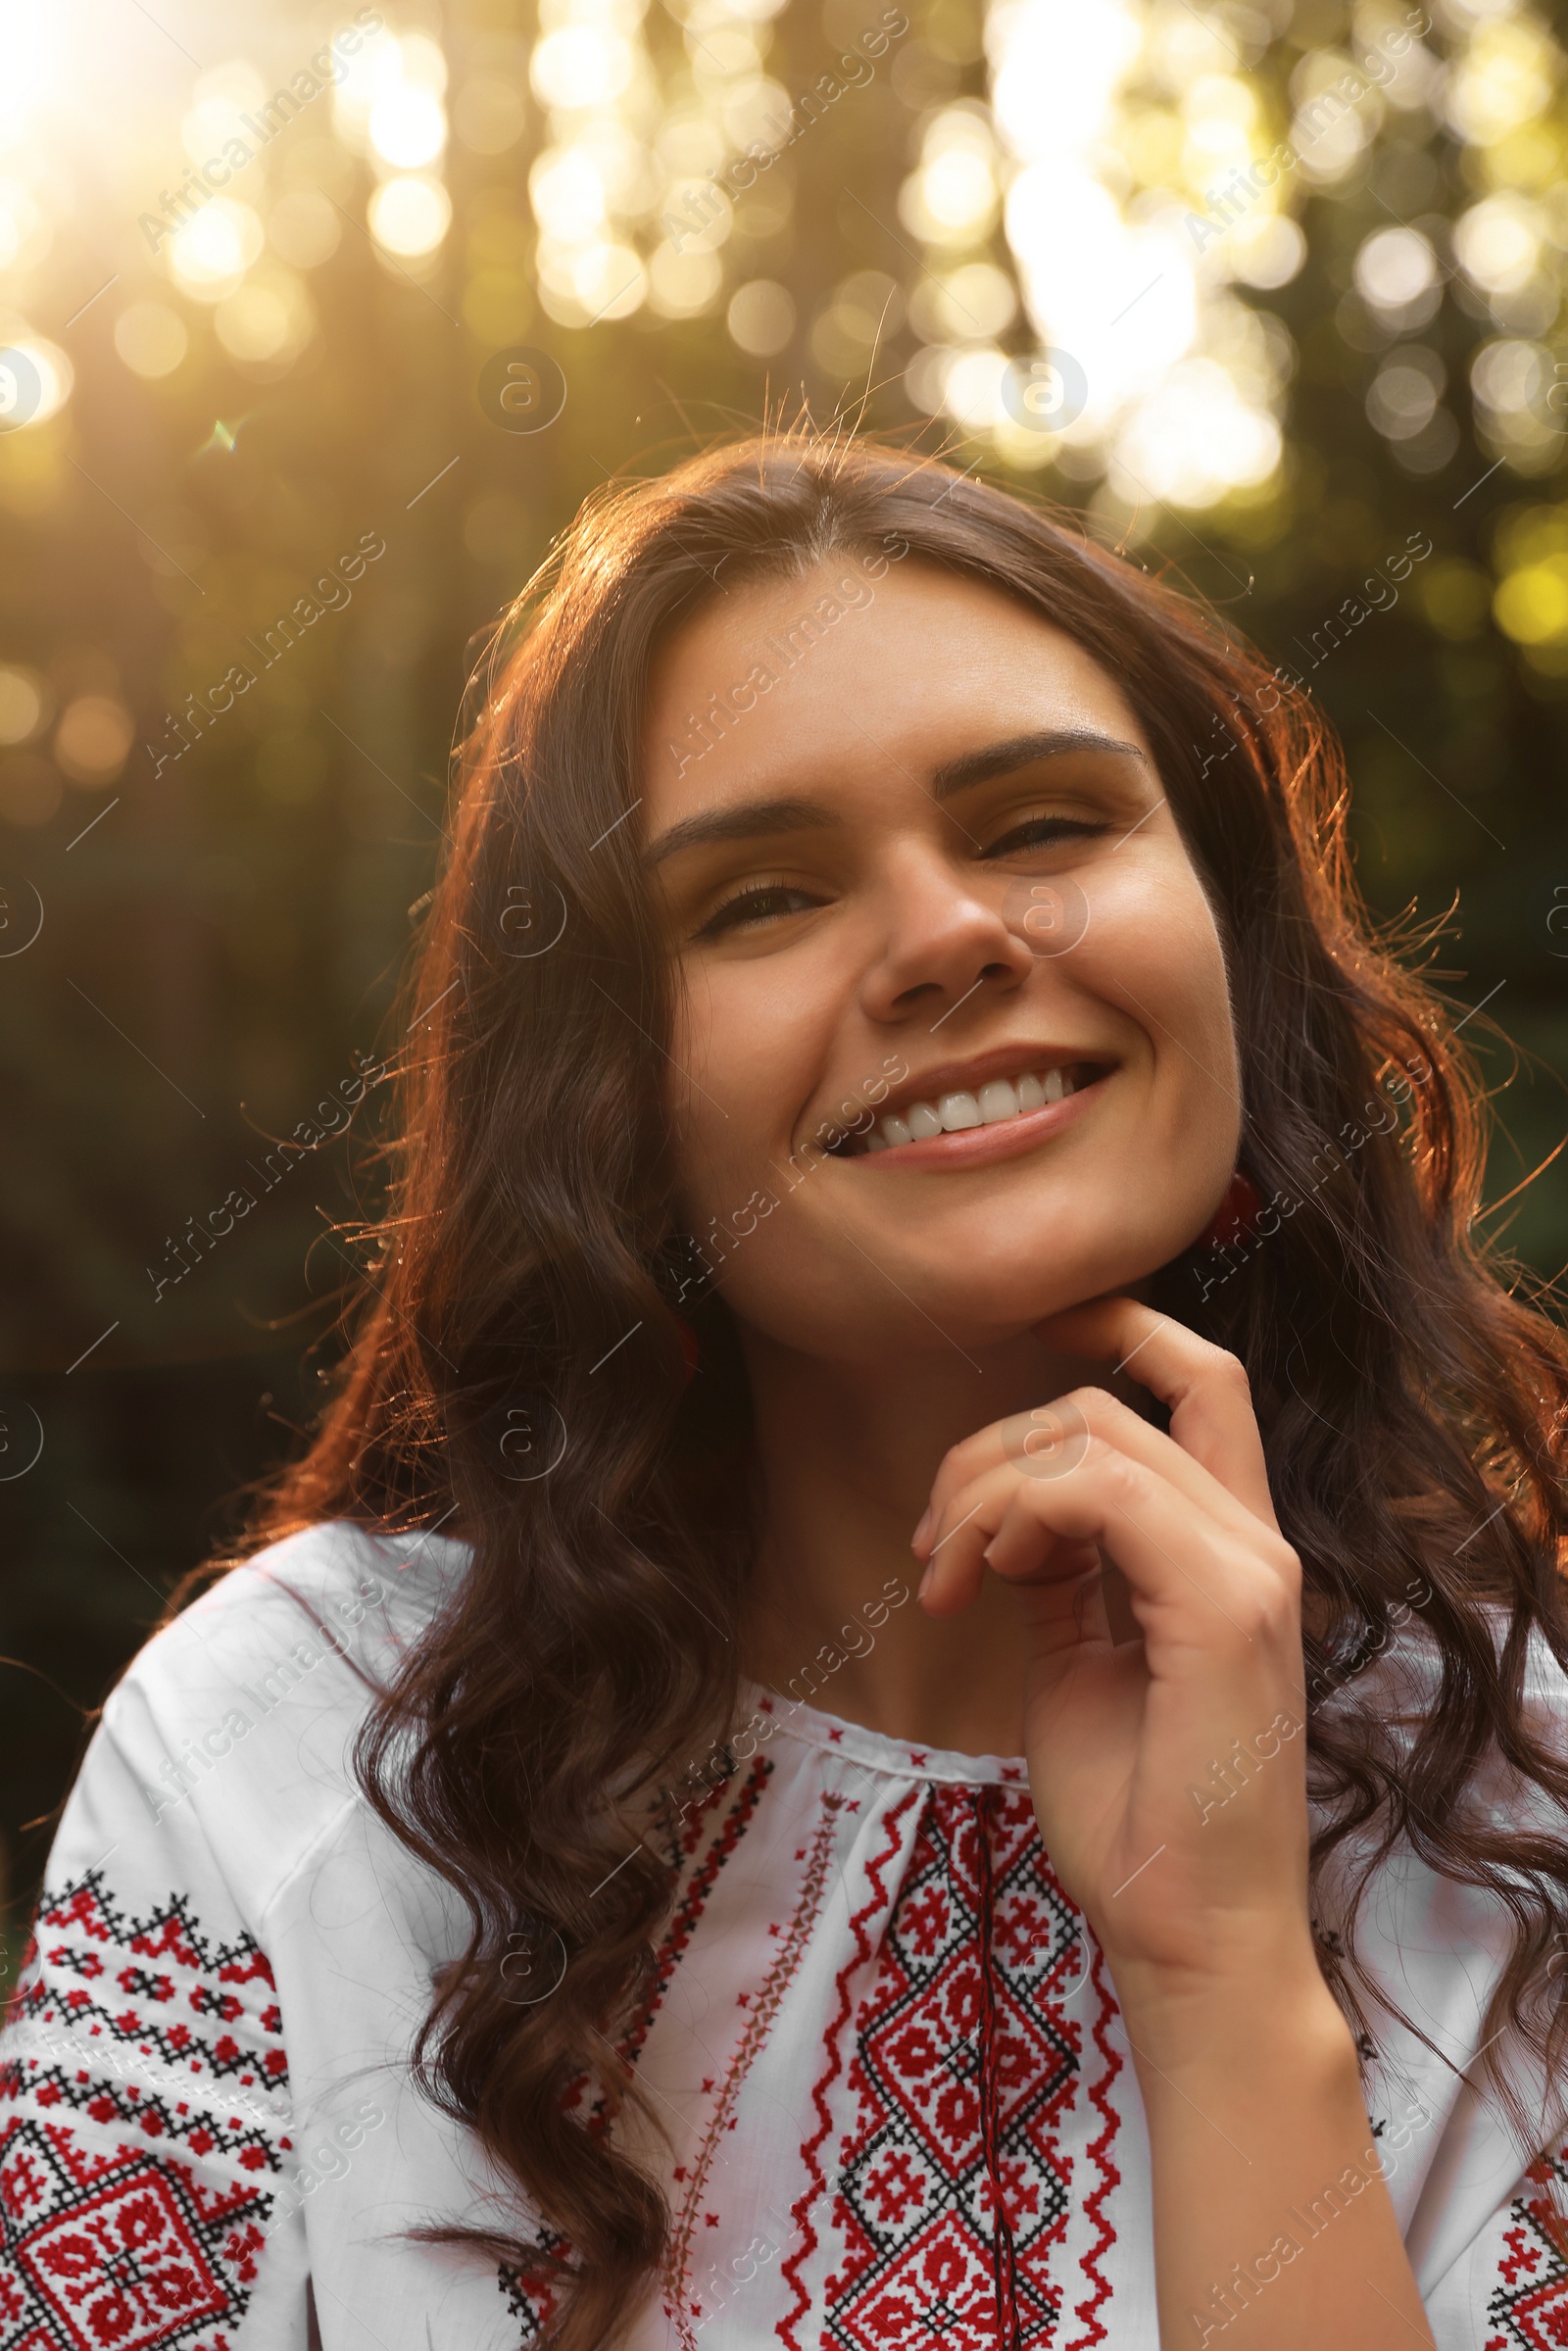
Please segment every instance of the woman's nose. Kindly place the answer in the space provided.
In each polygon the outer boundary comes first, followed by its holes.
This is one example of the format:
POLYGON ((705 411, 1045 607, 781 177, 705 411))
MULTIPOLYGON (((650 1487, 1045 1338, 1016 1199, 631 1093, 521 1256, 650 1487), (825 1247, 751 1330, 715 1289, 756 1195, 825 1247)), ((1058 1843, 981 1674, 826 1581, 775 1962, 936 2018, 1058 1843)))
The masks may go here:
POLYGON ((897 1021, 925 1010, 935 1024, 968 1000, 1014 990, 1028 974, 1035 958, 1027 938, 1005 920, 1001 875, 995 893, 979 890, 944 858, 922 855, 906 857, 886 881, 884 930, 880 948, 862 980, 862 1006, 872 1019, 897 1021))

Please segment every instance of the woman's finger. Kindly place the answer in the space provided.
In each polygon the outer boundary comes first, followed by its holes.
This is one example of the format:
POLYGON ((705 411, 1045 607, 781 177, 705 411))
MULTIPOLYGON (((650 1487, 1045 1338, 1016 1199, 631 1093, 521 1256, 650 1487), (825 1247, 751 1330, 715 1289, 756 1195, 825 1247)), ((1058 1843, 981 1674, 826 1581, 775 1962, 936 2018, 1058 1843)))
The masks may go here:
POLYGON ((953 1447, 943 1461, 932 1491, 933 1523, 926 1533, 926 1543, 934 1540, 935 1522, 956 1493, 1005 1461, 1024 1475, 1049 1480, 1068 1473, 1092 1437, 1099 1436, 1168 1479, 1199 1507, 1246 1532, 1258 1518, 1207 1468, 1167 1435, 1102 1388, 1082 1388, 1056 1397, 1049 1403, 993 1424, 953 1447))
POLYGON ((1093 1545, 1062 1545, 1058 1560, 1060 1579, 1052 1582, 1022 1584, 1014 1587, 1031 1669, 1051 1682, 1090 1653, 1106 1656, 1116 1644, 1105 1607, 1103 1577, 1098 1552, 1093 1545))
POLYGON ((1055 1349, 1108 1362, 1152 1392, 1171 1412, 1170 1434, 1175 1443, 1266 1525, 1277 1528, 1262 1445, 1245 1369, 1237 1356, 1202 1339, 1183 1325, 1125 1296, 1114 1296, 1069 1309, 1034 1325, 1034 1335, 1055 1349))
POLYGON ((1169 1632, 1200 1651, 1232 1644, 1224 1627, 1250 1644, 1258 1631, 1293 1613, 1299 1593, 1299 1563, 1281 1538, 1253 1525, 1252 1538, 1200 1510, 1157 1471, 1094 1437, 1069 1474, 1051 1480, 1024 1479, 1005 1467, 991 1471, 955 1496, 933 1544, 921 1604, 932 1615, 954 1614, 971 1601, 986 1567, 1012 1582, 1043 1583, 1075 1580, 1085 1571, 1075 1554, 1091 1544, 1107 1554, 1127 1579, 1136 1613, 1147 1634, 1152 1610, 1158 1610, 1169 1632))
MULTIPOLYGON (((960 1489, 935 1522, 919 1596, 927 1614, 955 1615, 973 1602, 987 1572, 987 1550, 1004 1521, 1017 1482, 1016 1472, 1003 1462, 960 1489)), ((1056 1577, 1071 1581, 1099 1563, 1093 1559, 1077 1560, 1072 1554, 1085 1546, 1069 1538, 1059 1538, 1042 1522, 1037 1529, 1035 1565, 1041 1580, 1056 1577)))
MULTIPOLYGON (((1034 1654, 1081 1652, 1086 1645, 1115 1645, 1105 1602, 1102 1557, 1095 1543, 1074 1542, 1036 1525, 1033 1548, 1034 1573, 1015 1584, 1034 1654)), ((997 1478, 964 1494, 964 1509, 955 1518, 951 1543, 939 1538, 927 1581, 921 1588, 920 1604, 926 1612, 940 1617, 958 1613, 971 1602, 989 1569, 985 1552, 1008 1518, 1010 1493, 1004 1479, 997 1478)))

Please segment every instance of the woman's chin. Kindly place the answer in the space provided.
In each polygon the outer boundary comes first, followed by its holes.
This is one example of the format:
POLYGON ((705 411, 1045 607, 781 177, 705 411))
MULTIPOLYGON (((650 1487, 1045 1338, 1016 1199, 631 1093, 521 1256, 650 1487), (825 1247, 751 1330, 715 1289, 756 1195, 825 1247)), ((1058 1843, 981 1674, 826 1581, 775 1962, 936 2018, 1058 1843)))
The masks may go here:
POLYGON ((945 1234, 938 1240, 886 1231, 851 1249, 833 1246, 843 1235, 822 1235, 819 1248, 766 1257, 759 1252, 722 1288, 739 1322, 794 1353, 844 1363, 895 1366, 958 1348, 971 1357, 1015 1345, 1046 1319, 1100 1297, 1121 1293, 1144 1298, 1151 1277, 1182 1249, 1181 1237, 1166 1230, 1130 1235, 1125 1225, 1114 1233, 1090 1234, 1082 1247, 1064 1250, 1057 1230, 999 1238, 995 1231, 945 1234))
POLYGON ((906 1373, 917 1363, 927 1367, 943 1358, 974 1362, 1011 1350, 1040 1347, 1033 1327, 1049 1317, 1109 1292, 1124 1289, 1136 1295, 1139 1284, 1106 1281, 1033 1286, 1021 1296, 1016 1281, 1007 1295, 981 1293, 943 1284, 860 1302, 862 1310, 851 1318, 828 1314, 806 1320, 787 1312, 738 1317, 765 1343, 769 1340, 793 1353, 846 1366, 876 1377, 906 1373))
POLYGON ((903 1283, 911 1301, 948 1331, 972 1346, 1003 1346, 1050 1317, 1109 1294, 1141 1295, 1169 1253, 1154 1249, 1135 1253, 1121 1248, 1087 1252, 1065 1269, 1045 1247, 1037 1252, 1025 1249, 977 1275, 972 1267, 961 1277, 903 1283))

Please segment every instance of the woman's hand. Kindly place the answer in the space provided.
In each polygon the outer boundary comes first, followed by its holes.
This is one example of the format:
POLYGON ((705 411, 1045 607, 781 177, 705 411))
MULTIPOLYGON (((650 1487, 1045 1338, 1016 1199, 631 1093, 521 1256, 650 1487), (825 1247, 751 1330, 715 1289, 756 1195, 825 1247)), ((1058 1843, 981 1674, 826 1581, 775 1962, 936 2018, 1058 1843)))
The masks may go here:
POLYGON ((1113 1297, 1037 1326, 1054 1347, 1128 1369, 1171 1409, 1168 1437, 1095 1386, 980 1432, 946 1456, 913 1547, 930 1564, 921 1603, 937 1617, 965 1607, 988 1566, 1017 1589, 1026 1648, 1025 1739, 1034 1803, 1051 1862, 1105 1948, 1138 2074, 1150 2142, 1160 2343, 1206 2342, 1263 2294, 1269 2351, 1382 2351, 1391 2310, 1413 2339, 1432 2343, 1361 2096, 1352 2037, 1316 1966, 1309 1923, 1299 1563, 1276 1525, 1246 1378, 1236 1359, 1139 1303, 1113 1297), (1101 1559, 1120 1569, 1143 1640, 1112 1640, 1101 1559), (1328 2181, 1344 2206, 1330 2235, 1302 2218, 1328 2181))
POLYGON ((1171 1410, 1167 1437, 1100 1387, 1084 1387, 1034 1412, 993 1425, 953 1448, 942 1465, 913 1547, 928 1567, 920 1602, 931 1616, 954 1615, 972 1601, 988 1567, 1016 1588, 1026 1647, 1025 1740, 1034 1805, 1053 1867, 1104 1946, 1124 2008, 1257 1978, 1320 1987, 1308 1915, 1299 1561, 1277 1526, 1245 1371, 1237 1359, 1129 1298, 1110 1298, 1049 1319, 1037 1332, 1054 1349, 1123 1366, 1171 1410), (1102 1556, 1121 1572, 1142 1640, 1113 1641, 1102 1579, 1102 1556))

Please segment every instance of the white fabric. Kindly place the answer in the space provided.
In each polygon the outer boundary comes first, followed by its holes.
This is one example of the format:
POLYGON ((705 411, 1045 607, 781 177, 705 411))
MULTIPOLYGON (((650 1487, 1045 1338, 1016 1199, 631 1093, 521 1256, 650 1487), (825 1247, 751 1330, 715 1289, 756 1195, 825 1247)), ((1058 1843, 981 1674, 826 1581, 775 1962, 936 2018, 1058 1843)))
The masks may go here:
MULTIPOLYGON (((349 1753, 370 1692, 466 1567, 466 1550, 437 1537, 400 1544, 337 1524, 290 1538, 227 1576, 145 1647, 111 1696, 59 1831, 14 2017, 0 2045, 0 2351, 496 2351, 534 2339, 540 2315, 491 2260, 412 2243, 403 2231, 433 2220, 529 2222, 471 2139, 414 2089, 405 2061, 438 1968, 464 1946, 463 1907, 378 1822, 356 1789, 349 1753)), ((1157 2351, 1147 2131, 1112 1986, 1094 1938, 1050 1874, 1019 1760, 918 1750, 755 1690, 756 1714, 731 1775, 687 1813, 682 1878, 650 2008, 623 2044, 669 2131, 660 2160, 674 2219, 670 2267, 638 2322, 635 2351, 1034 2346, 1157 2351), (992 2226, 999 2180, 1007 2229, 992 2226)), ((1366 2089, 1385 2169, 1441 2351, 1568 2344, 1568 2267, 1543 2219, 1544 2171, 1464 2078, 1506 1942, 1506 1920, 1404 1854, 1379 1874, 1360 1938, 1374 1973, 1438 2049, 1380 2017, 1366 2089)), ((1534 1668, 1533 1702, 1568 1726, 1568 1695, 1549 1658, 1534 1668)), ((522 1999, 549 1994, 549 1953, 508 1964, 522 1999)))

